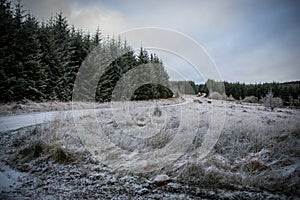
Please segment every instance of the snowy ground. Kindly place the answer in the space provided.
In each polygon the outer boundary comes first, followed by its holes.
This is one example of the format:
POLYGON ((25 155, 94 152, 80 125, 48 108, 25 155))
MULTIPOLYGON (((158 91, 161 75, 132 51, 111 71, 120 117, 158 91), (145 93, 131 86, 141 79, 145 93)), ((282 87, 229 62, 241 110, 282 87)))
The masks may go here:
MULTIPOLYGON (((185 103, 178 100, 144 101, 136 102, 115 102, 111 104, 101 104, 87 114, 68 117, 63 117, 58 113, 50 122, 15 130, 1 131, 0 170, 0 179, 1 197, 8 199, 22 199, 26 198, 49 199, 57 198, 70 199, 78 198, 123 199, 265 199, 276 199, 299 198, 300 191, 300 114, 299 110, 292 110, 280 108, 272 112, 260 105, 242 104, 187 96, 185 103)), ((90 108, 95 108, 93 104, 90 108)))

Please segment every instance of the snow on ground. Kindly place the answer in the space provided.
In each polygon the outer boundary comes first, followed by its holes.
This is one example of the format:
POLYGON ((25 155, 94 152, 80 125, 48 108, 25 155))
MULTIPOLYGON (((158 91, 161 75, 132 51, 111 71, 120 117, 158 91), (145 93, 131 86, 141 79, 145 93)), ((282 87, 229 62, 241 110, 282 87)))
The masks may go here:
POLYGON ((185 102, 177 104, 180 100, 141 101, 131 102, 116 102, 100 105, 97 109, 83 115, 77 115, 70 118, 56 116, 54 121, 13 131, 3 131, 0 142, 3 147, 0 151, 1 177, 7 177, 1 182, 2 198, 21 198, 28 197, 40 199, 69 198, 134 199, 214 199, 218 198, 229 199, 262 199, 269 198, 278 199, 295 198, 299 197, 300 153, 300 123, 300 110, 294 110, 279 108, 272 112, 260 105, 243 104, 185 96, 185 102), (169 177, 158 183, 158 177, 169 177), (14 173, 22 178, 9 178, 14 173), (4 185, 15 185, 9 189, 4 185))
POLYGON ((26 176, 26 174, 15 170, 8 166, 2 163, 0 163, 0 191, 13 191, 22 184, 21 182, 21 178, 25 176, 26 176))

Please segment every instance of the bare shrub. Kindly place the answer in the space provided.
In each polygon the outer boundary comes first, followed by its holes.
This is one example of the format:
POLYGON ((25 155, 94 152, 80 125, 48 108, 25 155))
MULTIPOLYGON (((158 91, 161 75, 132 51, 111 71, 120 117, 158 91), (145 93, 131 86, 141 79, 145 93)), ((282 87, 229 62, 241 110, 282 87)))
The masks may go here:
POLYGON ((228 97, 224 94, 222 95, 218 92, 213 92, 209 94, 208 98, 218 100, 226 100, 227 98, 228 97))
POLYGON ((226 99, 229 101, 235 101, 235 98, 231 95, 226 99))
POLYGON ((262 99, 263 105, 266 107, 271 108, 271 109, 273 112, 274 108, 282 106, 283 102, 281 98, 277 97, 274 97, 271 89, 266 96, 262 99))
POLYGON ((250 103, 258 103, 258 98, 254 96, 246 96, 243 101, 243 102, 250 103))
POLYGON ((160 117, 162 115, 162 111, 157 107, 155 107, 153 114, 155 116, 160 117))

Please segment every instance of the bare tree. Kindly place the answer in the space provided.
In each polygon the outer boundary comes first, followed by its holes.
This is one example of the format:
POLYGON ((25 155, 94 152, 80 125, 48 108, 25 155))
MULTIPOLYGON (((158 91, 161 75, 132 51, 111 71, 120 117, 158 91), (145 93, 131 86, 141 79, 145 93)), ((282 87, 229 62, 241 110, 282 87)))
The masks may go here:
POLYGON ((271 109, 273 112, 274 108, 279 107, 283 104, 282 99, 278 97, 274 97, 272 90, 270 90, 262 100, 265 107, 271 108, 271 109))

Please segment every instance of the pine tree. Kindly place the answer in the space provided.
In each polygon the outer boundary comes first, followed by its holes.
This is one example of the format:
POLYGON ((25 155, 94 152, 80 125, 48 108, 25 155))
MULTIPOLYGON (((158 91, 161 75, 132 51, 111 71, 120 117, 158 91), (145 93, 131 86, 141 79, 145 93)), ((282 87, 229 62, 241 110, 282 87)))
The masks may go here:
POLYGON ((23 26, 25 14, 24 15, 25 11, 22 8, 21 4, 18 2, 15 6, 13 21, 12 20, 14 31, 12 35, 12 46, 9 48, 12 48, 12 53, 13 59, 11 64, 11 68, 13 65, 13 71, 11 75, 10 76, 10 89, 13 93, 13 99, 16 100, 22 99, 25 87, 24 88, 25 84, 26 80, 25 80, 23 75, 24 71, 23 61, 24 57, 24 49, 25 45, 24 43, 23 26))
MULTIPOLYGON (((126 41, 122 42, 120 38, 116 39, 114 38, 105 40, 104 41, 98 28, 95 35, 86 34, 81 31, 76 30, 75 27, 70 28, 66 19, 61 13, 40 24, 33 16, 26 14, 19 2, 13 11, 11 4, 5 0, 0 0, 0 80, 0 95, 1 101, 6 101, 17 100, 25 98, 36 100, 57 100, 66 101, 71 100, 73 93, 74 83, 79 74, 82 80, 77 81, 81 94, 79 96, 81 100, 93 100, 96 92, 96 98, 100 101, 110 101, 112 93, 116 85, 123 75, 140 65, 151 64, 146 70, 136 76, 133 82, 145 79, 150 80, 155 77, 158 80, 168 81, 168 77, 163 68, 163 65, 156 55, 151 54, 149 59, 147 51, 141 48, 140 54, 136 57, 133 50, 128 46, 126 41), (102 72, 101 66, 106 66, 105 71, 102 72), (81 66, 85 70, 78 72, 81 66)), ((154 98, 163 97, 167 92, 163 89, 153 84, 145 86, 147 92, 151 91, 142 98, 154 98)))
POLYGON ((11 8, 11 4, 5 0, 0 0, 0 101, 8 101, 13 99, 14 93, 11 87, 15 83, 16 79, 15 72, 12 67, 15 63, 14 58, 14 53, 12 47, 14 43, 14 38, 15 28, 13 24, 13 12, 11 8))
POLYGON ((146 64, 150 62, 148 54, 146 50, 141 47, 139 53, 138 58, 137 56, 138 64, 139 65, 146 64))
POLYGON ((128 71, 134 67, 136 61, 134 55, 133 51, 128 47, 121 44, 121 42, 117 42, 113 39, 106 41, 106 44, 104 44, 103 51, 101 54, 102 57, 105 57, 101 60, 113 61, 110 63, 103 63, 102 66, 107 66, 106 70, 100 79, 97 89, 97 95, 96 99, 99 101, 110 101, 112 97, 113 92, 116 85, 122 76, 124 74, 128 71))
POLYGON ((95 47, 99 45, 102 39, 101 34, 99 27, 97 27, 95 34, 93 37, 92 44, 93 47, 95 47))
POLYGON ((40 42, 38 38, 39 28, 37 20, 32 15, 28 15, 23 25, 22 31, 24 38, 22 42, 23 44, 23 66, 24 70, 22 75, 25 81, 24 86, 23 84, 24 91, 22 91, 24 97, 34 100, 40 100, 45 98, 44 92, 46 85, 45 81, 46 75, 43 67, 41 64, 42 55, 41 53, 40 42))
POLYGON ((72 53, 69 26, 66 20, 63 16, 62 13, 58 13, 54 19, 52 18, 48 21, 47 25, 43 27, 41 39, 42 44, 43 56, 42 63, 46 68, 45 70, 47 74, 47 85, 46 92, 49 99, 66 100, 70 100, 72 92, 72 85, 69 81, 73 79, 74 75, 74 71, 76 71, 76 67, 70 66, 72 53))
POLYGON ((132 77, 136 79, 136 83, 144 83, 144 85, 143 85, 135 91, 133 96, 132 99, 137 100, 151 99, 162 98, 167 98, 173 96, 173 93, 166 87, 170 87, 169 83, 168 82, 169 77, 164 69, 162 61, 154 54, 150 54, 150 59, 147 52, 148 51, 144 50, 141 46, 139 54, 137 58, 137 62, 142 68, 137 75, 137 77, 132 77))

